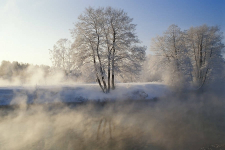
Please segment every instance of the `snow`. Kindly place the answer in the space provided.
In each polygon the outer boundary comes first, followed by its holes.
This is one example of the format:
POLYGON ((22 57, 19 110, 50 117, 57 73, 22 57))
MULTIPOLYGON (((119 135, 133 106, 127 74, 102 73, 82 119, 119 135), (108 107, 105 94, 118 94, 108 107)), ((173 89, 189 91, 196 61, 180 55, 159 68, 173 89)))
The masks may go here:
POLYGON ((119 100, 135 100, 152 99, 158 97, 164 96, 170 92, 168 88, 165 84, 154 82, 148 83, 116 83, 116 89, 107 94, 103 93, 100 88, 98 84, 77 84, 63 85, 41 86, 32 87, 30 86, 16 86, 0 87, 0 105, 9 105, 25 103, 29 104, 30 103, 40 103, 63 102, 72 102, 95 101, 119 100))

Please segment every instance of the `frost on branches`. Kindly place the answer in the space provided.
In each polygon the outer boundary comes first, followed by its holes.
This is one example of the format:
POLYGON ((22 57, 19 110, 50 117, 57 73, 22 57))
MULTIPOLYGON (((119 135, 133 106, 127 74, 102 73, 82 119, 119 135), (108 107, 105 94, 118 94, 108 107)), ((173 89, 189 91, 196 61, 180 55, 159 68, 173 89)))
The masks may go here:
POLYGON ((222 53, 224 49, 224 44, 222 44, 222 34, 217 26, 211 26, 204 25, 197 27, 191 27, 189 30, 181 31, 179 27, 175 25, 171 25, 164 34, 163 36, 158 36, 152 40, 152 45, 151 50, 155 52, 159 57, 163 58, 162 65, 168 67, 170 71, 170 83, 175 84, 175 85, 179 84, 183 86, 193 87, 196 89, 200 89, 207 82, 209 82, 218 77, 221 65, 225 63, 222 57, 222 53))
POLYGON ((115 89, 115 75, 125 78, 131 74, 135 77, 139 73, 143 63, 145 59, 145 53, 146 47, 140 46, 138 45, 140 42, 138 38, 135 34, 135 29, 136 25, 132 23, 132 19, 122 10, 118 9, 114 9, 110 7, 105 8, 101 8, 95 9, 90 7, 85 10, 85 12, 79 16, 78 21, 75 25, 74 29, 71 30, 71 33, 74 39, 73 48, 75 55, 76 60, 80 66, 84 65, 88 63, 92 63, 94 67, 96 79, 103 92, 106 93, 110 92, 110 89, 115 89))

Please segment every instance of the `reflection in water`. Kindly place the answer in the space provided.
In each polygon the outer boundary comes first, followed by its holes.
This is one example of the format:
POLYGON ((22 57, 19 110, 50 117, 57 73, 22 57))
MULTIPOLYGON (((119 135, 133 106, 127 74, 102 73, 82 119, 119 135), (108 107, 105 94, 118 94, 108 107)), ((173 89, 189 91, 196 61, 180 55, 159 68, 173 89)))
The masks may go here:
POLYGON ((84 103, 80 105, 69 105, 60 103, 54 104, 37 104, 13 107, 2 107, 0 113, 0 149, 3 150, 52 150, 93 149, 104 150, 108 149, 123 150, 137 149, 164 150, 172 150, 209 149, 223 148, 225 141, 225 124, 224 103, 221 98, 206 95, 204 96, 185 96, 159 99, 158 101, 133 101, 102 103, 84 103))

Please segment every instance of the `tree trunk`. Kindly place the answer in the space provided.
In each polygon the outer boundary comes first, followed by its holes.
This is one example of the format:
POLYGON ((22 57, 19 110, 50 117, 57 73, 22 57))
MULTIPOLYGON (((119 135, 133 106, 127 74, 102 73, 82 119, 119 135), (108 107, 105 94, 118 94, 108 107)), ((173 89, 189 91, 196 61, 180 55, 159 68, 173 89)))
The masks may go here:
POLYGON ((176 71, 179 72, 180 70, 180 66, 179 68, 180 63, 179 65, 178 53, 176 45, 176 41, 174 33, 173 34, 173 43, 175 55, 176 71))
POLYGON ((115 89, 114 78, 114 67, 115 69, 114 62, 114 56, 115 50, 113 50, 112 63, 112 89, 114 90, 115 89))
POLYGON ((114 73, 115 65, 114 63, 115 59, 114 61, 115 57, 115 43, 116 37, 116 33, 113 27, 113 49, 112 62, 112 88, 114 91, 115 87, 115 86, 114 82, 115 84, 114 79, 114 73))
POLYGON ((115 89, 114 80, 114 74, 112 74, 112 89, 114 90, 115 89))
MULTIPOLYGON (((103 71, 101 62, 99 54, 98 53, 98 57, 100 65, 100 71, 102 79, 102 80, 104 87, 105 93, 108 93, 107 86, 105 80, 103 71)), ((97 52, 98 52, 98 51, 97 50, 97 52)))
POLYGON ((99 84, 100 87, 104 93, 105 93, 105 92, 102 85, 100 80, 97 75, 96 73, 97 80, 99 84))
POLYGON ((111 88, 110 83, 110 54, 108 57, 108 92, 110 92, 110 86, 111 88))
POLYGON ((199 62, 200 66, 199 64, 200 68, 199 66, 200 70, 200 77, 201 83, 203 79, 203 75, 201 69, 203 65, 203 54, 202 49, 203 51, 202 46, 202 42, 201 40, 200 47, 200 58, 199 62))
MULTIPOLYGON (((105 94, 105 90, 104 90, 98 75, 98 71, 96 63, 95 54, 93 47, 92 46, 93 54, 93 61, 95 70, 96 78, 100 87, 105 94)), ((91 41, 90 44, 92 45, 91 41)))
MULTIPOLYGON (((99 53, 99 42, 100 44, 99 34, 98 37, 97 50, 96 48, 97 52, 97 55, 99 62, 100 67, 99 65, 100 69, 100 71, 102 79, 102 80, 104 87, 105 93, 108 93, 107 88, 106 81, 105 83, 104 75, 102 67, 102 65, 99 53)), ((97 32, 96 31, 96 33, 97 33, 97 32)))
POLYGON ((95 71, 97 80, 100 87, 105 94, 105 91, 98 76, 97 66, 96 63, 95 56, 93 56, 94 62, 95 71))

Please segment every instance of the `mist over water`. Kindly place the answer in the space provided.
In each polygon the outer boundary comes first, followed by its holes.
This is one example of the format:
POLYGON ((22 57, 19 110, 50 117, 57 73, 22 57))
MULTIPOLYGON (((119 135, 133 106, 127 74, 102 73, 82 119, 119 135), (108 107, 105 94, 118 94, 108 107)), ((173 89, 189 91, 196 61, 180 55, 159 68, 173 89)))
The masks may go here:
MULTIPOLYGON (((46 149, 50 150, 95 149, 119 149, 123 150, 138 149, 165 150, 183 150, 198 149, 216 144, 223 145, 225 142, 225 117, 223 96, 219 95, 214 95, 209 93, 200 95, 188 93, 164 97, 154 101, 132 101, 100 103, 95 102, 85 103, 76 106, 72 105, 68 105, 61 103, 56 104, 30 105, 25 104, 16 106, 6 107, 0 108, 0 150, 33 150, 46 149)), ((19 97, 22 99, 25 97, 19 97)))
POLYGON ((0 150, 7 150, 82 150, 102 150, 112 149, 119 150, 130 150, 134 149, 153 150, 197 150, 204 147, 206 149, 212 145, 216 146, 221 149, 225 147, 225 118, 224 85, 221 80, 211 86, 208 91, 194 92, 185 92, 176 88, 170 88, 175 94, 171 94, 157 99, 151 100, 123 101, 121 99, 111 102, 86 102, 78 105, 72 104, 61 103, 62 97, 60 94, 66 91, 61 85, 71 83, 60 72, 50 76, 44 76, 41 70, 33 73, 23 82, 18 78, 14 78, 10 80, 0 80, 0 85, 6 87, 16 93, 12 98, 9 106, 0 106, 0 150), (26 104, 30 99, 34 99, 34 94, 36 90, 42 103, 26 104), (21 86, 27 88, 14 90, 14 86, 21 86), (48 101, 52 103, 44 103, 48 101))
POLYGON ((14 92, 16 92, 8 106, 1 106, 0 111, 0 150, 63 150, 94 150, 105 150, 109 149, 122 150, 142 149, 147 150, 192 150, 210 147, 210 145, 220 145, 220 150, 225 143, 225 109, 223 89, 224 85, 221 81, 211 86, 208 91, 196 93, 179 91, 179 93, 174 89, 169 87, 175 94, 171 94, 157 99, 151 100, 123 101, 121 99, 111 102, 87 102, 77 105, 69 105, 61 102, 60 90, 67 92, 61 85, 70 83, 60 72, 50 76, 44 76, 43 70, 38 70, 21 82, 20 78, 15 77, 10 80, 0 79, 0 85, 6 87, 14 92), (34 99, 34 94, 36 90, 42 103, 27 104, 27 102, 34 99), (21 86, 27 88, 14 90, 14 86, 21 86), (48 101, 52 103, 44 103, 48 101))

